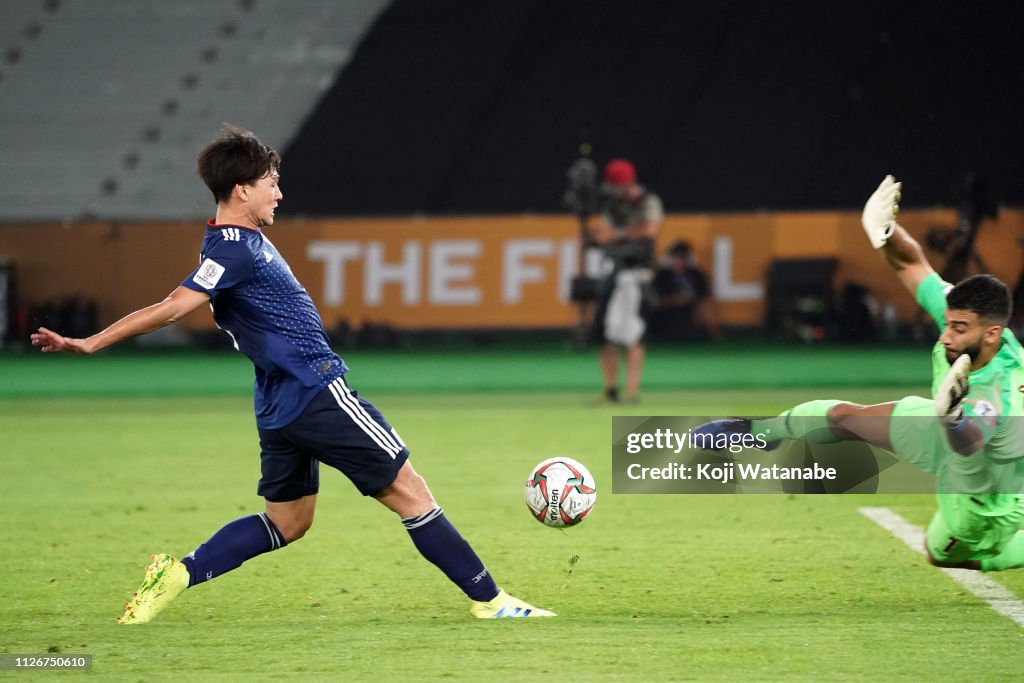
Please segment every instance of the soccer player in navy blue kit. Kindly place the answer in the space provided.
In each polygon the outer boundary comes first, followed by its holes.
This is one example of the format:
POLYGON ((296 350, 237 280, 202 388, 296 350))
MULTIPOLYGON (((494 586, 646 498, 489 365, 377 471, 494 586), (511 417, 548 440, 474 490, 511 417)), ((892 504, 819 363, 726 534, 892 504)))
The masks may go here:
POLYGON ((150 332, 177 321, 200 306, 211 305, 216 324, 229 335, 235 347, 251 359, 255 369, 255 411, 260 440, 262 473, 257 492, 266 499, 266 511, 232 521, 180 561, 166 553, 152 556, 143 584, 118 621, 124 624, 145 624, 186 588, 229 572, 255 556, 278 549, 301 538, 312 524, 319 486, 320 462, 344 472, 362 494, 374 497, 400 517, 417 549, 471 599, 470 614, 478 618, 555 616, 501 591, 479 558, 447 518, 408 459, 408 448, 378 410, 346 385, 346 363, 332 351, 316 306, 262 229, 273 224, 275 210, 283 197, 279 184, 279 155, 249 132, 229 126, 198 155, 198 172, 217 201, 216 217, 207 224, 198 267, 163 301, 130 314, 92 337, 74 340, 42 327, 30 338, 43 351, 88 355, 130 337, 150 332))

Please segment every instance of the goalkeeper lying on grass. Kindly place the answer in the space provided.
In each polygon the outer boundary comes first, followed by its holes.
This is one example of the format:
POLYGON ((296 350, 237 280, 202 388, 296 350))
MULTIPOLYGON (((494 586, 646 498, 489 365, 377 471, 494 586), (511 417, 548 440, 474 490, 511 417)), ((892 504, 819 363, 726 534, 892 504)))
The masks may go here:
POLYGON ((764 437, 768 450, 777 446, 780 439, 806 439, 817 444, 860 439, 889 451, 936 476, 938 508, 927 529, 926 548, 930 562, 937 566, 997 571, 1024 566, 1024 452, 1024 357, 1020 343, 1006 326, 1011 313, 1011 296, 1005 284, 990 275, 976 275, 953 286, 941 279, 927 261, 920 247, 896 221, 902 185, 888 175, 866 203, 861 221, 873 247, 879 250, 903 284, 943 330, 932 350, 932 400, 911 396, 894 402, 865 406, 837 400, 818 400, 800 404, 774 418, 759 420, 716 420, 693 429, 695 434, 749 433, 764 437))

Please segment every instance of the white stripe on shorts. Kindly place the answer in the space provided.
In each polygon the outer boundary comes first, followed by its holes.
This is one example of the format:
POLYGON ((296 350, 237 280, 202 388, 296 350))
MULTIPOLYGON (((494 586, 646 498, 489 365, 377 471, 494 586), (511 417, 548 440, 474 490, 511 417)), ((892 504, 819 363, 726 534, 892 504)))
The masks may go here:
POLYGON ((388 444, 399 452, 406 446, 397 435, 392 436, 393 428, 390 433, 367 412, 349 387, 342 376, 337 379, 336 382, 342 397, 355 411, 359 415, 363 417, 368 425, 372 429, 388 444))
POLYGON ((328 386, 339 405, 349 416, 381 449, 387 451, 393 460, 402 448, 395 443, 384 430, 365 410, 351 394, 348 388, 340 377, 328 386))

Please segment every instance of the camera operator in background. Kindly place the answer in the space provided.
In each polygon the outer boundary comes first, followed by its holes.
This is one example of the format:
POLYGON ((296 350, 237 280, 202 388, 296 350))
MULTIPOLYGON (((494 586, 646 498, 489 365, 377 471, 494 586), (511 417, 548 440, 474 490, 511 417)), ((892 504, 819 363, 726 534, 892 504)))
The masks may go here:
POLYGON ((587 227, 590 241, 601 248, 603 255, 601 296, 594 319, 593 340, 602 344, 599 355, 604 382, 605 399, 610 402, 619 401, 618 368, 619 348, 624 351, 627 369, 625 399, 630 402, 638 402, 650 308, 650 293, 655 257, 655 241, 663 219, 663 208, 660 198, 636 182, 636 170, 632 163, 624 159, 614 159, 605 166, 603 189, 605 197, 603 211, 589 220, 587 227))
POLYGON ((677 343, 702 337, 716 341, 721 337, 710 295, 710 289, 707 276, 698 266, 690 244, 683 240, 672 243, 655 273, 653 286, 658 303, 652 314, 650 336, 652 340, 673 343, 677 343))

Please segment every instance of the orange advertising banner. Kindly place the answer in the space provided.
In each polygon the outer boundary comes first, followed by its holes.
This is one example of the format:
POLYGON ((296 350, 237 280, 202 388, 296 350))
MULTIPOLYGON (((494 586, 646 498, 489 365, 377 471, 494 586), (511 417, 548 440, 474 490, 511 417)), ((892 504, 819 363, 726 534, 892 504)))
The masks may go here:
MULTIPOLYGON (((264 233, 276 245, 319 308, 327 327, 344 320, 356 327, 370 322, 408 328, 564 328, 576 322, 576 308, 569 300, 569 284, 579 267, 578 222, 570 215, 307 220, 282 218, 264 233)), ((15 265, 20 302, 27 307, 73 295, 96 301, 103 325, 163 298, 196 267, 204 226, 196 223, 95 223, 0 225, 0 256, 15 265)), ((836 289, 852 281, 865 286, 882 305, 891 304, 901 320, 918 315, 916 304, 866 241, 855 212, 667 215, 658 240, 659 254, 678 238, 690 241, 699 266, 707 273, 718 318, 725 325, 757 325, 764 318, 764 276, 775 259, 837 258, 836 289)), ((1013 285, 1021 273, 1024 211, 1003 210, 999 220, 982 225, 975 250, 987 270, 1013 285)), ((948 209, 901 212, 901 223, 920 240, 930 229, 956 227, 956 213, 948 209)), ((183 323, 196 328, 213 327, 208 311, 198 311, 183 323)), ((945 261, 944 255, 928 252, 937 270, 945 261)))
POLYGON ((575 313, 568 300, 569 282, 578 269, 578 230, 571 220, 556 217, 518 218, 509 219, 491 218, 417 219, 331 222, 316 226, 313 236, 304 224, 295 224, 269 234, 320 307, 325 320, 344 319, 356 325, 369 322, 416 328, 556 327, 570 325, 575 313))

